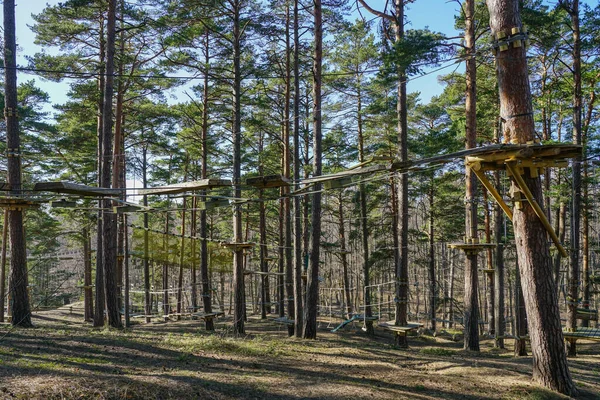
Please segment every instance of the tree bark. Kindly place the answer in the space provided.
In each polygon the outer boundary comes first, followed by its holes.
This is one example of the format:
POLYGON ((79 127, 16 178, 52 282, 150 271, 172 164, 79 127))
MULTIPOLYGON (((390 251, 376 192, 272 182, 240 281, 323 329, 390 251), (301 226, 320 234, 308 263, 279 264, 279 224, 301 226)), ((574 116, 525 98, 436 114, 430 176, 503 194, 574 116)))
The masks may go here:
MULTIPOLYGON (((201 175, 202 179, 208 179, 208 125, 209 117, 208 112, 209 102, 208 98, 209 94, 209 78, 208 67, 210 58, 209 45, 209 32, 207 28, 205 35, 204 51, 205 55, 205 65, 207 69, 203 71, 203 87, 202 108, 201 155, 201 175)), ((205 313, 212 313, 212 307, 210 285, 210 277, 208 265, 208 233, 207 214, 206 210, 200 210, 200 266, 203 309, 205 313)), ((212 318, 205 318, 205 329, 208 331, 214 331, 214 322, 212 318)), ((205 200, 207 192, 201 190, 200 196, 205 200)), ((221 293, 224 297, 224 286, 222 283, 221 293)), ((221 305, 222 311, 225 311, 222 300, 221 305)))
POLYGON ((8 209, 4 208, 4 213, 2 235, 2 242, 0 264, 0 322, 5 322, 5 311, 6 277, 6 254, 7 250, 8 228, 8 209))
POLYGON ((92 274, 91 251, 91 241, 90 232, 87 226, 85 226, 82 231, 84 266, 84 321, 93 321, 93 297, 92 274))
MULTIPOLYGON (((94 302, 95 300, 93 327, 99 327, 104 325, 105 315, 105 294, 104 281, 103 250, 103 233, 102 228, 103 214, 102 210, 103 206, 103 200, 99 200, 98 205, 100 209, 97 215, 96 244, 96 256, 95 295, 94 302)), ((97 87, 99 96, 97 122, 97 138, 98 142, 97 149, 98 163, 97 161, 98 182, 98 186, 102 187, 102 169, 103 165, 102 161, 103 153, 103 100, 105 84, 105 71, 106 65, 105 61, 106 49, 106 44, 104 36, 105 31, 104 26, 104 16, 101 14, 99 24, 99 71, 97 87)))
MULTIPOLYGON (((397 180, 398 190, 398 222, 398 231, 399 243, 398 250, 399 262, 396 266, 396 310, 395 325, 406 326, 408 317, 408 220, 409 216, 408 177, 405 173, 399 175, 397 180)), ((408 162, 408 137, 406 71, 404 66, 397 65, 397 107, 396 111, 397 119, 398 153, 398 157, 401 162, 408 162)), ((394 30, 396 43, 404 38, 404 0, 395 0, 394 30)), ((403 348, 408 347, 407 336, 396 335, 395 345, 403 348)))
MULTIPOLYGON (((114 66, 116 19, 116 0, 108 0, 106 55, 106 78, 103 99, 102 160, 101 158, 102 169, 101 173, 102 187, 111 187, 111 175, 113 131, 113 106, 112 102, 114 90, 114 66)), ((103 237, 102 246, 102 259, 104 270, 104 284, 106 309, 109 325, 118 328, 122 327, 118 304, 117 272, 116 268, 117 238, 117 222, 116 217, 112 210, 113 200, 107 199, 103 201, 102 228, 103 237)))
MULTIPOLYGON (((579 294, 580 268, 580 243, 581 235, 580 231, 581 221, 581 188, 582 184, 581 175, 581 161, 574 159, 573 164, 572 188, 571 229, 571 245, 568 288, 566 329, 571 330, 576 330, 577 324, 577 313, 579 294)), ((572 54, 573 64, 572 68, 573 74, 573 144, 582 145, 582 109, 581 74, 581 45, 579 15, 579 0, 568 1, 564 0, 560 2, 567 10, 571 17, 571 27, 573 31, 573 41, 572 54)), ((576 356, 576 341, 566 341, 567 356, 576 356)))
MULTIPOLYGON (((312 196, 312 208, 311 223, 312 231, 310 261, 307 273, 307 282, 305 316, 303 331, 303 339, 316 339, 317 331, 317 325, 319 274, 321 227, 321 184, 317 183, 314 188, 315 192, 312 196)), ((322 118, 321 107, 322 103, 321 92, 322 66, 322 41, 323 33, 321 0, 314 0, 313 4, 314 32, 313 86, 313 171, 315 176, 320 176, 322 172, 322 118)))
MULTIPOLYGON (((566 358, 557 299, 552 276, 552 265, 546 231, 530 204, 523 203, 521 208, 515 207, 513 211, 513 221, 518 262, 520 267, 520 277, 525 290, 525 299, 533 359, 533 378, 544 386, 567 395, 574 395, 576 390, 570 375, 566 358)), ((500 113, 504 121, 504 137, 514 143, 526 143, 534 140, 534 126, 531 96, 528 77, 527 62, 524 46, 518 47, 510 45, 508 50, 496 52, 497 69, 500 97, 500 113)), ((488 9, 490 14, 490 27, 494 35, 502 32, 506 35, 511 34, 512 28, 522 29, 519 11, 519 0, 487 0, 488 9)), ((529 171, 525 169, 523 179, 538 203, 543 203, 540 177, 532 178, 529 171)), ((511 192, 517 189, 514 182, 511 192)))
MULTIPOLYGON (((4 38, 5 108, 4 112, 6 127, 6 133, 8 181, 11 196, 18 197, 22 196, 21 189, 21 173, 20 140, 18 116, 16 46, 15 0, 6 0, 4 4, 4 38)), ((12 318, 11 322, 13 326, 32 327, 28 291, 28 271, 27 266, 26 243, 23 221, 23 210, 19 206, 8 210, 8 230, 11 246, 9 296, 11 300, 12 318)))
MULTIPOLYGON (((293 120, 294 175, 295 190, 300 189, 300 99, 299 46, 300 46, 299 35, 299 0, 294 0, 294 25, 293 29, 294 43, 293 63, 294 83, 293 120)), ((303 264, 302 251, 302 208, 300 196, 294 196, 294 278, 295 332, 296 337, 301 337, 302 333, 300 327, 303 326, 303 312, 302 269, 303 264)))
MULTIPOLYGON (((237 199, 241 198, 241 68, 240 64, 241 50, 241 38, 242 32, 240 18, 241 1, 237 0, 232 2, 233 16, 233 101, 233 124, 232 128, 233 140, 233 197, 237 199)), ((245 333, 244 322, 244 300, 245 296, 244 285, 243 265, 244 257, 242 248, 236 245, 243 241, 242 224, 242 208, 241 204, 237 203, 233 205, 233 240, 234 244, 233 261, 234 308, 233 319, 233 331, 235 335, 241 335, 245 333)))
MULTIPOLYGON (((505 299, 504 295, 505 289, 504 239, 503 236, 504 218, 504 214, 499 204, 496 203, 494 209, 494 231, 495 241, 497 245, 495 253, 494 283, 495 321, 495 347, 504 349, 504 338, 506 329, 505 310, 505 299)), ((500 172, 495 170, 495 183, 497 188, 500 187, 500 172)))

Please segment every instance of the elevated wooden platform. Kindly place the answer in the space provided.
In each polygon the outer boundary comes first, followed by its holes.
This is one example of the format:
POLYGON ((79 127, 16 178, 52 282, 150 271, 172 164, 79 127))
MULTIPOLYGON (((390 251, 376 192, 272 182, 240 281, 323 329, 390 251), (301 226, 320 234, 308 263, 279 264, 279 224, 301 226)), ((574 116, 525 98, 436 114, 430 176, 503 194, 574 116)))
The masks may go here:
POLYGON ((269 272, 257 271, 245 270, 244 273, 244 275, 252 275, 271 276, 284 276, 285 274, 286 273, 274 272, 269 272))
POLYGON ((449 243, 448 246, 449 248, 463 250, 467 254, 471 255, 472 254, 477 254, 480 252, 490 248, 494 248, 498 245, 494 243, 466 243, 458 242, 456 243, 449 243))
POLYGON ((5 197, 0 199, 0 208, 5 208, 9 210, 25 210, 31 208, 39 208, 42 203, 41 201, 28 199, 17 197, 5 197))
POLYGON ((598 310, 594 309, 577 308, 576 313, 576 318, 582 320, 594 321, 598 321, 598 310))
POLYGON ((290 185, 291 181, 287 178, 282 175, 267 175, 265 176, 252 177, 246 179, 246 185, 258 188, 260 189, 281 187, 290 185))
POLYGON ((249 249, 255 246, 255 243, 251 242, 234 243, 232 242, 220 242, 220 246, 226 248, 231 249, 229 250, 236 251, 242 249, 249 249))
POLYGON ((71 194, 80 196, 103 197, 117 196, 123 192, 123 189, 103 188, 95 187, 63 181, 58 181, 56 182, 39 182, 34 185, 34 191, 43 191, 64 194, 71 194))
POLYGON ((211 198, 204 201, 201 201, 197 203, 197 208, 201 210, 209 210, 220 207, 226 207, 230 205, 230 204, 228 199, 218 198, 211 198))
POLYGON ((156 195, 175 194, 208 189, 231 186, 231 181, 224 179, 203 179, 197 181, 185 182, 169 185, 151 188, 138 189, 137 195, 156 195))

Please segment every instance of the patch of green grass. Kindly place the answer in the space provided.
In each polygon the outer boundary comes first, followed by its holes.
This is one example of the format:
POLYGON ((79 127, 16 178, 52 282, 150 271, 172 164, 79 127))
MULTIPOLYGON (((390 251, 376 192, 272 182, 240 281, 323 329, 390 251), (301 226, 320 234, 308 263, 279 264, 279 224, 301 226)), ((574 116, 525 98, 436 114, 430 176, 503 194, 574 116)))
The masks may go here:
POLYGON ((436 347, 427 347, 420 350, 421 355, 422 354, 447 357, 455 355, 456 351, 454 350, 436 347))
POLYGON ((415 385, 414 389, 417 391, 424 391, 426 389, 424 385, 420 384, 416 384, 418 385, 415 385))
MULTIPOLYGON (((184 335, 168 335, 162 341, 170 347, 183 352, 187 354, 191 354, 203 351, 210 352, 232 354, 251 357, 278 356, 285 354, 285 345, 282 341, 276 340, 265 340, 261 338, 257 338, 245 340, 230 338, 224 338, 216 336, 201 337, 193 335, 186 334, 184 335)), ((181 361, 185 361, 185 354, 181 356, 181 361)))
POLYGON ((87 357, 69 357, 65 359, 65 362, 75 363, 82 364, 107 364, 110 362, 107 360, 99 358, 87 357))

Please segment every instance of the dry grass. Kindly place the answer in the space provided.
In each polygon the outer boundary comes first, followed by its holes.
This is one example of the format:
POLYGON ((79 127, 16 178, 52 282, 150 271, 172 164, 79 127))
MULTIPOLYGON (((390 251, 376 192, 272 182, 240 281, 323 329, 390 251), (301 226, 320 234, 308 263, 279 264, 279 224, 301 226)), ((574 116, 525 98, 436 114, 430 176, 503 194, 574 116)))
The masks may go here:
MULTIPOLYGON (((357 325, 334 335, 323 326, 316 341, 306 341, 287 337, 287 329, 272 322, 251 318, 247 325, 248 336, 241 338, 231 338, 227 320, 219 322, 215 334, 205 332, 201 321, 182 321, 163 324, 137 325, 128 330, 94 329, 83 323, 79 307, 72 310, 67 306, 57 310, 34 313, 35 329, 0 328, 0 399, 468 399, 561 399, 565 398, 531 383, 531 357, 513 358, 511 352, 492 349, 490 341, 482 341, 482 351, 478 354, 461 351, 461 344, 442 337, 410 338, 411 349, 395 349, 389 332, 378 332, 374 338, 367 338, 357 325)), ((582 399, 600 399, 600 345, 591 342, 580 345, 580 356, 570 361, 571 371, 580 390, 582 399)))

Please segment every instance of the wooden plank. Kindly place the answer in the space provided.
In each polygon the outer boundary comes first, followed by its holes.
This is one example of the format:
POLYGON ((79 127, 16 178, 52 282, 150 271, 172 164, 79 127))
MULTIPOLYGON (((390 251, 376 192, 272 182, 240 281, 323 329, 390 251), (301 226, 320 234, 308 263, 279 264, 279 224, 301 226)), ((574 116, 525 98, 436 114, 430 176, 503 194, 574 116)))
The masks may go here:
POLYGON ((82 196, 91 196, 95 197, 102 196, 118 196, 122 191, 122 189, 102 188, 61 181, 55 182, 39 182, 34 185, 34 191, 44 191, 57 193, 72 194, 82 196))
POLYGON ((211 189, 217 187, 231 186, 231 181, 223 179, 203 179, 197 181, 185 182, 169 185, 151 188, 138 189, 137 194, 140 195, 145 195, 174 194, 207 189, 211 189))
POLYGON ((258 188, 275 188, 285 186, 290 186, 291 180, 281 175, 267 175, 265 176, 251 177, 246 179, 246 185, 251 186, 258 188))
POLYGON ((573 332, 569 332, 563 329, 563 334, 565 338, 570 339, 581 339, 600 340, 600 328, 579 327, 573 332))

